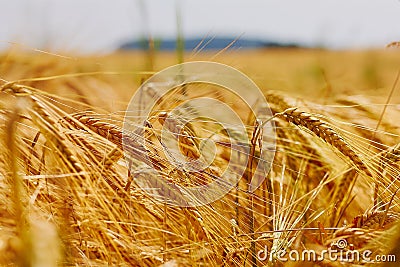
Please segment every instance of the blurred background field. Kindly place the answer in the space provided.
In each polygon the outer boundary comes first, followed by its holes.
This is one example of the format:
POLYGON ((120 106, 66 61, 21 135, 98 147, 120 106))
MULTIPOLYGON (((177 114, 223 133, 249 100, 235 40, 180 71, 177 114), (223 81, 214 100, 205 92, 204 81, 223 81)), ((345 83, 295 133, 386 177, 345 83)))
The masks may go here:
MULTIPOLYGON (((238 69, 250 77, 263 90, 277 90, 283 93, 287 92, 300 97, 306 96, 311 100, 323 103, 329 103, 336 95, 363 95, 370 96, 379 101, 385 100, 395 80, 400 60, 400 50, 395 48, 360 51, 356 50, 336 51, 317 49, 292 49, 260 49, 240 51, 211 51, 198 53, 190 52, 184 54, 184 61, 213 61, 223 63, 238 69)), ((158 71, 178 63, 176 52, 156 51, 150 59, 148 52, 134 51, 122 51, 100 56, 86 56, 50 55, 38 52, 27 53, 16 49, 2 54, 1 74, 3 79, 11 81, 13 80, 60 75, 59 79, 66 79, 72 74, 77 74, 79 81, 90 80, 94 76, 106 82, 103 89, 101 84, 94 84, 86 89, 87 95, 99 93, 118 95, 115 101, 130 98, 143 80, 158 71), (66 74, 66 78, 61 77, 66 74)), ((59 88, 57 93, 74 95, 73 89, 66 90, 59 88)), ((51 90, 58 90, 45 85, 52 82, 34 82, 51 90)), ((399 102, 399 94, 394 94, 393 101, 399 102)), ((104 108, 114 104, 110 103, 101 103, 104 108)), ((118 106, 113 109, 122 108, 118 106)))

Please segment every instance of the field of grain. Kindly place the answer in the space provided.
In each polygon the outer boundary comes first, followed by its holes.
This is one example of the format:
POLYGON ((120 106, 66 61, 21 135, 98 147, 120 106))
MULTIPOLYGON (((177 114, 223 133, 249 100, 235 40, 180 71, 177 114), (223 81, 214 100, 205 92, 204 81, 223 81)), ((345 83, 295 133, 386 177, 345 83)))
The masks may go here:
MULTIPOLYGON (((234 67, 250 77, 262 91, 271 108, 275 127, 276 149, 271 168, 260 187, 254 193, 249 192, 249 175, 258 175, 252 163, 257 163, 262 145, 257 136, 258 127, 253 117, 246 120, 240 105, 237 111, 246 127, 245 137, 252 152, 242 156, 250 161, 236 186, 221 198, 209 204, 193 207, 175 207, 159 201, 142 191, 137 182, 143 170, 139 166, 133 173, 123 152, 123 121, 130 98, 145 80, 164 68, 178 63, 175 53, 158 53, 153 55, 137 52, 119 52, 111 55, 83 57, 60 55, 14 49, 0 55, 0 134, 1 138, 0 163, 0 265, 7 266, 341 266, 375 265, 384 260, 386 266, 397 266, 394 260, 400 261, 400 197, 398 193, 400 186, 400 95, 397 81, 400 69, 400 50, 348 51, 303 50, 228 51, 184 54, 185 61, 215 61, 234 67), (361 256, 357 259, 331 258, 325 252, 334 249, 338 255, 357 251, 361 256), (315 258, 292 260, 293 252, 313 251, 315 258), (287 251, 286 255, 279 255, 279 251, 287 251)), ((161 178, 176 186, 193 186, 206 183, 221 175, 233 154, 225 140, 230 129, 218 130, 218 122, 193 121, 180 126, 179 115, 174 122, 183 134, 176 137, 181 152, 186 158, 197 159, 204 152, 201 140, 214 142, 215 156, 209 166, 200 174, 176 168, 163 150, 164 146, 159 137, 160 130, 171 107, 191 97, 206 96, 229 102, 233 96, 199 85, 175 90, 158 104, 147 124, 137 125, 144 131, 145 141, 141 144, 148 157, 135 156, 140 165, 153 165, 161 178)))

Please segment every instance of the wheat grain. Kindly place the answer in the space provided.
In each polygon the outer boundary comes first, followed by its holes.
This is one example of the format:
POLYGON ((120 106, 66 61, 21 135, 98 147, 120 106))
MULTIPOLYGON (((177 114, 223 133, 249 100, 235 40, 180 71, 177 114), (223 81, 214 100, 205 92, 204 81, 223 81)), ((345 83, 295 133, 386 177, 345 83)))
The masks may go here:
POLYGON ((209 232, 208 232, 206 227, 205 227, 203 219, 200 213, 196 209, 190 208, 184 208, 184 213, 186 217, 191 225, 198 240, 203 241, 207 241, 211 240, 211 238, 209 232))
POLYGON ((66 157, 66 163, 70 163, 72 170, 81 173, 84 169, 77 159, 75 155, 70 149, 66 143, 66 139, 50 124, 38 114, 32 111, 32 115, 36 118, 34 120, 47 140, 53 144, 56 149, 60 152, 62 159, 64 158, 62 155, 66 157))
MULTIPOLYGON (((157 150, 154 150, 152 144, 148 147, 138 143, 137 140, 127 135, 125 137, 126 144, 124 147, 122 142, 123 134, 122 129, 115 125, 105 122, 98 118, 94 117, 95 113, 91 112, 88 114, 74 114, 73 116, 63 118, 71 125, 78 129, 89 130, 108 140, 118 146, 106 156, 103 161, 105 167, 115 161, 122 156, 121 149, 124 149, 126 155, 129 162, 132 160, 131 157, 145 163, 149 166, 159 170, 159 172, 166 180, 164 185, 159 178, 149 177, 148 182, 150 182, 150 187, 159 188, 163 192, 160 196, 181 201, 182 197, 178 188, 169 188, 173 185, 169 185, 167 181, 175 182, 179 184, 183 184, 187 185, 187 179, 180 181, 187 175, 182 175, 182 172, 178 171, 176 175, 170 175, 173 168, 170 165, 168 161, 158 156, 157 150), (179 179, 174 179, 174 177, 179 179)), ((133 177, 137 176, 139 173, 130 173, 127 183, 123 188, 125 192, 130 188, 133 177)), ((122 188, 119 182, 115 186, 115 182, 110 183, 110 180, 105 180, 110 184, 113 189, 122 188)), ((115 181, 122 181, 118 177, 115 181)), ((146 134, 146 126, 144 130, 146 134)))
POLYGON ((335 189, 332 198, 335 206, 335 210, 332 217, 331 216, 331 221, 332 225, 337 225, 346 207, 352 191, 357 173, 355 169, 350 169, 350 170, 343 174, 338 183, 335 184, 335 189))
POLYGON ((123 155, 122 151, 117 147, 114 147, 110 152, 105 155, 101 165, 103 166, 103 168, 107 169, 109 168, 120 159, 123 155))
POLYGON ((387 163, 393 164, 399 162, 400 160, 400 144, 398 144, 388 149, 386 153, 383 154, 381 158, 382 162, 387 163))
POLYGON ((158 158, 155 153, 151 153, 143 144, 138 143, 134 136, 132 137, 128 134, 124 136, 123 131, 121 128, 111 123, 105 122, 98 118, 94 117, 94 113, 90 112, 89 114, 76 114, 70 117, 65 117, 64 119, 73 126, 78 129, 86 130, 88 129, 93 132, 117 145, 118 148, 125 151, 132 157, 146 163, 147 165, 156 167, 160 169, 166 168, 165 164, 160 162, 155 158, 158 158), (123 138, 126 142, 126 146, 123 145, 123 138), (146 155, 151 155, 147 158, 146 155))
POLYGON ((97 118, 93 117, 93 113, 86 114, 80 113, 82 114, 76 114, 71 117, 65 117, 65 120, 71 124, 78 129, 85 129, 85 127, 89 128, 92 131, 112 142, 122 149, 122 145, 123 133, 122 129, 115 125, 105 122, 104 122, 97 118), (77 121, 81 123, 81 125, 77 123, 77 121))
POLYGON ((349 158, 359 170, 363 171, 367 176, 372 176, 368 168, 358 155, 344 139, 334 130, 326 123, 308 113, 300 111, 296 108, 290 108, 276 116, 283 119, 295 125, 304 127, 311 131, 327 143, 338 149, 341 153, 349 158))
POLYGON ((386 48, 400 48, 400 42, 396 41, 394 41, 386 45, 386 48))
POLYGON ((274 113, 282 112, 287 109, 292 107, 284 96, 278 94, 274 92, 266 92, 265 97, 269 104, 272 105, 272 110, 276 112, 274 113))
MULTIPOLYGON (((155 135, 154 130, 151 130, 152 126, 150 124, 144 128, 146 142, 149 144, 147 146, 140 144, 133 138, 129 136, 125 136, 125 140, 127 145, 123 147, 122 142, 123 134, 122 129, 115 125, 105 122, 98 118, 94 117, 94 113, 92 112, 87 115, 85 114, 76 114, 69 118, 65 117, 64 119, 77 129, 88 129, 117 145, 119 149, 124 149, 129 156, 159 170, 161 175, 171 182, 187 186, 193 185, 192 181, 184 171, 172 167, 168 160, 159 156, 159 152, 156 148, 155 144, 149 141, 151 135, 155 135)), ((170 192, 166 185, 156 183, 154 188, 159 188, 156 186, 161 186, 166 192, 170 192)), ((193 176, 194 177, 202 177, 200 173, 193 176)), ((130 182, 124 187, 129 189, 130 182)))
POLYGON ((120 159, 123 155, 120 149, 116 147, 112 149, 109 153, 102 153, 97 147, 87 140, 86 136, 75 135, 71 133, 67 135, 77 146, 82 147, 83 153, 88 156, 87 164, 92 166, 95 170, 99 169, 99 176, 103 178, 109 185, 113 190, 117 190, 123 188, 121 183, 123 180, 119 173, 113 168, 113 164, 120 159), (110 176, 111 178, 107 177, 110 176))
POLYGON ((93 117, 94 113, 90 113, 88 114, 76 114, 70 117, 64 117, 64 120, 77 129, 89 130, 108 140, 118 146, 119 150, 124 150, 129 157, 131 157, 147 164, 147 165, 156 167, 158 169, 162 169, 167 168, 166 166, 159 157, 152 153, 141 144, 139 144, 135 138, 133 138, 129 135, 123 135, 123 130, 119 127, 110 123, 105 122, 100 119, 93 117), (123 143, 123 137, 127 144, 124 147, 123 143))
POLYGON ((47 108, 41 100, 35 96, 33 94, 30 90, 21 85, 16 84, 12 83, 9 83, 2 86, 2 91, 10 91, 14 94, 18 96, 27 96, 32 102, 32 109, 31 114, 33 117, 33 121, 40 129, 42 133, 54 146, 60 153, 60 154, 65 156, 65 161, 63 156, 60 157, 70 166, 72 170, 78 172, 82 172, 84 169, 78 161, 75 155, 69 148, 63 135, 59 132, 57 127, 56 122, 51 115, 47 110, 47 108))
POLYGON ((197 159, 201 157, 200 152, 198 147, 198 143, 196 141, 196 134, 194 130, 190 125, 190 123, 186 123, 179 119, 171 115, 166 112, 160 112, 158 115, 158 121, 170 131, 179 141, 179 146, 184 155, 192 159, 197 159))
POLYGON ((356 216, 353 220, 351 226, 351 227, 369 229, 378 229, 383 227, 387 227, 397 221, 400 217, 398 213, 383 211, 374 211, 365 214, 356 216))

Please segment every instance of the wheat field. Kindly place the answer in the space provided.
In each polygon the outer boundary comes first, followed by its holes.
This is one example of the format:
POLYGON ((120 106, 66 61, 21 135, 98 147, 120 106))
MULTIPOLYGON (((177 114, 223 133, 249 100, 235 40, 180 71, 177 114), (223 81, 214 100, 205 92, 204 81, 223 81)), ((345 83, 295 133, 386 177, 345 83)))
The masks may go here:
MULTIPOLYGON (((271 119, 275 125, 276 149, 270 171, 266 173, 262 184, 252 193, 248 191, 250 174, 257 173, 252 164, 259 160, 261 145, 257 138, 258 127, 254 120, 244 118, 244 108, 238 105, 238 113, 246 125, 245 137, 252 152, 243 156, 250 162, 234 188, 221 198, 211 203, 194 207, 175 207, 159 201, 143 191, 137 183, 142 171, 132 172, 124 154, 123 135, 124 116, 131 97, 143 82, 159 70, 177 63, 175 53, 160 53, 154 55, 138 52, 118 52, 110 55, 81 57, 52 54, 15 48, 0 55, 0 118, 1 122, 0 177, 0 265, 7 266, 345 266, 373 265, 396 266, 395 258, 400 262, 400 197, 398 193, 400 186, 400 97, 398 81, 400 56, 399 50, 345 51, 278 49, 254 51, 230 51, 184 54, 185 61, 207 60, 223 63, 238 69, 251 78, 262 91, 274 115, 271 119), (324 251, 335 248, 341 253, 367 251, 369 262, 362 258, 347 261, 328 258, 324 251), (283 251, 292 251, 314 251, 317 259, 286 261, 276 253, 283 251)), ((198 159, 207 149, 208 140, 214 141, 215 155, 210 165, 199 174, 174 167, 163 149, 159 134, 173 106, 191 97, 206 96, 229 102, 233 96, 200 84, 175 90, 158 104, 142 128, 146 141, 137 145, 145 149, 136 155, 136 162, 156 168, 159 176, 174 185, 189 187, 210 182, 224 171, 233 153, 227 143, 227 131, 219 130, 218 123, 207 121, 192 121, 182 125, 179 116, 169 121, 181 134, 174 135, 185 158, 198 159), (140 157, 144 150, 149 157, 140 157)))

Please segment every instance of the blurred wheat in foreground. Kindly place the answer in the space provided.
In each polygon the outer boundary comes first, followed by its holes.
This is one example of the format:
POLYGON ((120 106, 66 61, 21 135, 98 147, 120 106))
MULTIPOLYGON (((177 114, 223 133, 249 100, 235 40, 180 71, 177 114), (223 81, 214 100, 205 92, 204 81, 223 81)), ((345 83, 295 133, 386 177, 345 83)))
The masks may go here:
MULTIPOLYGON (((367 77, 361 86, 379 87, 385 94, 370 96, 354 89, 355 85, 342 86, 330 83, 329 72, 335 72, 336 64, 314 69, 303 77, 290 76, 287 82, 267 80, 260 84, 273 113, 276 127, 277 149, 272 168, 261 186, 253 193, 248 192, 248 181, 245 174, 234 189, 218 201, 196 208, 172 207, 159 202, 144 193, 134 182, 143 171, 130 172, 122 151, 122 123, 128 99, 148 73, 138 71, 140 63, 127 65, 125 56, 116 55, 107 59, 66 59, 11 53, 1 55, 0 74, 1 81, 0 114, 1 125, 0 174, 0 265, 41 266, 313 266, 371 265, 376 264, 359 260, 347 262, 333 261, 326 257, 318 261, 282 261, 275 255, 263 260, 259 251, 276 252, 282 250, 313 250, 319 255, 334 244, 343 252, 371 250, 369 258, 376 259, 375 255, 394 255, 400 262, 400 194, 400 128, 399 124, 400 110, 397 97, 386 103, 390 89, 396 90, 395 76, 372 68, 375 64, 363 62, 358 67, 367 65, 367 77), (293 94, 294 88, 323 83, 324 89, 314 92, 323 96, 323 102, 312 99, 307 94, 293 94), (288 81, 297 80, 299 84, 294 86, 288 81), (104 63, 93 64, 97 60, 104 63)), ((207 150, 207 139, 214 141, 216 154, 211 165, 201 173, 192 174, 173 167, 162 152, 162 144, 157 136, 170 113, 162 101, 146 125, 142 125, 148 142, 136 146, 152 156, 142 161, 156 168, 165 180, 181 186, 192 186, 208 183, 224 170, 230 155, 227 132, 218 130, 218 125, 209 121, 194 121, 181 125, 178 117, 171 117, 169 128, 176 129, 180 152, 186 157, 196 159, 207 150)), ((249 71, 269 77, 285 71, 282 66, 258 66, 251 54, 243 64, 250 64, 249 71)), ((256 162, 259 151, 255 141, 257 125, 249 119, 247 136, 254 148, 249 157, 256 162)), ((195 94, 230 100, 221 92, 198 87, 195 94)), ((178 88, 169 96, 168 101, 178 102, 191 94, 178 88)), ((168 65, 171 60, 167 54, 162 64, 168 65)), ((306 65, 311 55, 304 52, 306 65)), ((222 58, 221 61, 232 62, 233 58, 222 58)), ((385 67, 394 65, 389 59, 385 67)), ((328 55, 323 59, 330 63, 328 55)), ((142 160, 138 150, 137 159, 142 160)))

